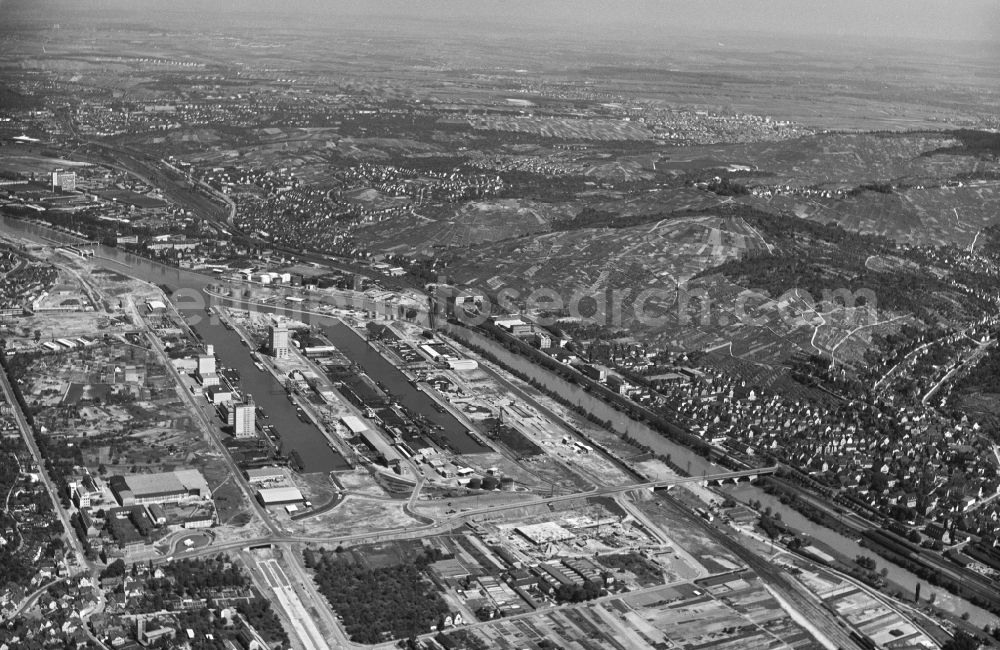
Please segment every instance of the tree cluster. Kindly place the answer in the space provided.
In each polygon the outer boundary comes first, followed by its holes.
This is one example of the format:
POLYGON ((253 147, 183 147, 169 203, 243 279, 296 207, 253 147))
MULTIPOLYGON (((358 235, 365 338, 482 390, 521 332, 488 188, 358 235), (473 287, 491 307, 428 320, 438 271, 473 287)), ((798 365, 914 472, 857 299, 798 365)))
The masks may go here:
POLYGON ((347 633, 354 642, 372 644, 395 638, 406 638, 428 632, 449 611, 446 603, 425 575, 426 566, 434 559, 427 555, 419 555, 410 562, 394 566, 369 568, 335 552, 322 550, 305 555, 306 565, 313 569, 319 590, 342 619, 347 633))

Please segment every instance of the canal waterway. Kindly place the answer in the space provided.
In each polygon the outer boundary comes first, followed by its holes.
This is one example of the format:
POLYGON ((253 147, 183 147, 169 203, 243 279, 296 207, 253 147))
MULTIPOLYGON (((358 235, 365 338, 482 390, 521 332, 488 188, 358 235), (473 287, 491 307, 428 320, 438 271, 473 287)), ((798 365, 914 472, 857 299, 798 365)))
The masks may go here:
POLYGON ((363 337, 338 319, 309 313, 305 314, 293 307, 281 307, 249 304, 239 298, 226 299, 227 305, 231 302, 238 309, 250 309, 264 313, 280 313, 320 328, 323 333, 336 348, 374 380, 396 401, 413 413, 420 415, 432 424, 438 426, 441 435, 455 452, 465 454, 482 453, 490 450, 484 446, 468 435, 468 429, 450 413, 437 411, 433 399, 411 383, 406 375, 369 344, 363 337))
MULTIPOLYGON (((300 420, 282 385, 268 372, 258 371, 249 352, 237 333, 224 327, 204 310, 207 304, 218 304, 219 300, 204 293, 208 286, 221 284, 218 278, 168 266, 110 247, 97 245, 95 261, 101 266, 169 289, 173 292, 172 301, 205 343, 212 344, 223 365, 234 368, 241 376, 240 390, 253 395, 255 401, 269 416, 267 421, 280 433, 284 454, 296 449, 303 462, 305 473, 345 469, 348 465, 341 455, 332 450, 324 435, 312 424, 300 420)), ((302 314, 290 308, 248 305, 238 297, 226 302, 234 307, 272 313, 282 313, 320 327, 335 346, 389 392, 403 406, 441 428, 440 432, 454 450, 460 453, 479 453, 489 450, 468 435, 466 428, 453 416, 435 409, 431 398, 409 383, 408 378, 354 331, 335 318, 302 314)), ((78 239, 55 230, 7 217, 0 217, 0 230, 45 245, 78 243, 78 239)))
POLYGON ((430 397, 411 384, 408 379, 398 368, 388 361, 353 330, 339 321, 325 320, 322 328, 324 333, 338 349, 352 361, 360 366, 367 374, 380 383, 391 396, 412 412, 418 413, 437 426, 441 427, 441 433, 457 453, 481 453, 489 450, 469 436, 466 429, 454 416, 436 410, 430 397))
MULTIPOLYGON (((289 454, 294 449, 302 460, 304 472, 324 472, 349 468, 347 461, 330 447, 323 433, 311 423, 300 420, 294 405, 288 398, 283 386, 269 372, 257 370, 247 347, 236 332, 225 328, 205 311, 207 298, 192 300, 196 295, 204 296, 203 289, 219 280, 208 276, 163 265, 112 247, 96 246, 95 262, 105 268, 167 288, 174 292, 172 301, 205 343, 213 345, 221 364, 236 370, 241 379, 238 390, 252 394, 255 402, 269 417, 262 423, 273 425, 280 435, 284 453, 289 454)), ((51 245, 55 242, 71 244, 79 240, 60 232, 3 216, 0 220, 0 229, 9 234, 32 240, 43 245, 51 245)))
MULTIPOLYGON (((345 466, 344 460, 329 448, 322 434, 312 424, 306 425, 299 420, 282 387, 268 374, 258 371, 236 333, 209 322, 202 303, 196 306, 201 318, 191 318, 195 329, 208 343, 212 343, 224 364, 236 368, 244 378, 244 387, 271 416, 271 421, 280 432, 287 451, 298 449, 308 471, 325 471, 345 466)), ((663 436, 643 423, 633 420, 583 389, 545 370, 489 339, 463 328, 463 336, 511 367, 536 380, 547 389, 590 412, 602 421, 609 421, 615 431, 627 434, 656 453, 670 456, 673 462, 691 475, 709 475, 727 470, 663 436)), ((432 407, 430 398, 409 384, 405 376, 353 331, 336 319, 324 317, 308 317, 310 324, 319 325, 336 346, 375 380, 383 383, 401 403, 445 428, 458 450, 469 453, 481 450, 452 416, 439 413, 432 407)), ((204 296, 204 288, 219 281, 211 277, 159 264, 110 247, 97 246, 97 254, 109 262, 106 268, 174 289, 184 288, 204 296), (124 262, 128 269, 112 262, 124 262)), ((813 537, 847 558, 875 554, 852 539, 814 523, 759 488, 744 483, 727 489, 741 501, 759 501, 781 515, 785 523, 813 537)), ((968 612, 973 623, 995 625, 998 617, 940 589, 932 589, 913 573, 876 557, 877 565, 887 567, 891 581, 911 591, 918 582, 924 583, 924 593, 936 592, 938 605, 957 614, 968 612)), ((50 229, 0 215, 0 231, 50 246, 54 241, 74 244, 74 238, 50 229)), ((194 317, 195 306, 185 308, 194 317)))

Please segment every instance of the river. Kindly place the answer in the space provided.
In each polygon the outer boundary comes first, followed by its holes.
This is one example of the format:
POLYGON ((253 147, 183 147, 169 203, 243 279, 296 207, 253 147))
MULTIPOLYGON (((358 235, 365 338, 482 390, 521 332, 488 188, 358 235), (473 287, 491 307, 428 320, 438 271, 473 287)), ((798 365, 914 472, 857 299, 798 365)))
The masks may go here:
POLYGON ((570 382, 538 366, 523 356, 511 352, 495 341, 466 328, 449 325, 449 330, 459 341, 467 340, 501 360, 507 365, 539 382, 543 386, 576 406, 582 407, 600 420, 611 423, 613 430, 621 434, 627 434, 636 441, 653 449, 655 453, 670 456, 671 461, 690 475, 707 475, 730 471, 695 453, 690 449, 668 439, 644 423, 636 421, 614 408, 608 403, 587 392, 582 386, 570 382))
POLYGON ((997 617, 965 600, 954 596, 942 588, 934 587, 911 572, 883 559, 871 550, 863 547, 854 540, 823 526, 815 524, 801 514, 781 503, 779 499, 746 482, 738 485, 727 484, 724 489, 736 499, 743 502, 760 501, 762 507, 770 507, 773 512, 779 512, 784 523, 833 549, 847 558, 852 558, 862 555, 872 557, 880 568, 885 567, 888 571, 888 580, 898 585, 911 594, 919 582, 922 586, 922 597, 926 599, 931 593, 935 593, 937 606, 957 615, 968 612, 970 616, 969 620, 980 628, 986 624, 997 625, 997 617))
MULTIPOLYGON (((256 386, 270 376, 255 370, 246 347, 240 343, 237 335, 220 326, 208 324, 202 303, 198 308, 202 318, 191 318, 195 328, 209 343, 213 343, 225 364, 237 368, 243 375, 247 390, 254 393, 255 401, 269 412, 272 421, 281 433, 287 451, 296 447, 306 464, 306 471, 324 471, 341 467, 344 461, 328 447, 321 433, 311 425, 300 423, 281 386, 279 394, 269 385, 256 386)), ((670 456, 672 461, 691 475, 709 475, 726 470, 665 437, 643 423, 633 420, 583 389, 545 370, 489 339, 463 328, 463 332, 477 345, 575 405, 581 406, 603 421, 610 421, 615 432, 627 434, 656 453, 670 456)), ((401 402, 443 426, 455 436, 456 449, 463 438, 478 447, 468 436, 458 437, 454 418, 439 413, 431 407, 431 400, 408 384, 405 377, 351 330, 334 318, 309 317, 310 323, 321 325, 335 346, 377 380, 383 382, 401 402)), ((761 489, 743 483, 727 489, 741 501, 759 501, 781 515, 784 522, 820 541, 847 558, 874 554, 851 539, 827 528, 814 524, 761 489)), ((174 288, 183 287, 196 290, 201 296, 205 287, 219 281, 215 278, 170 267, 101 245, 97 250, 103 257, 128 263, 128 270, 111 262, 106 268, 174 288)), ((877 564, 889 568, 889 579, 910 591, 922 581, 925 595, 935 591, 939 606, 957 614, 968 612, 972 622, 979 626, 997 624, 997 617, 940 589, 932 589, 913 573, 876 557, 877 564)), ((0 215, 0 230, 47 245, 54 240, 71 243, 72 239, 55 231, 0 215)))
MULTIPOLYGON (((626 433, 658 454, 670 455, 672 461, 692 475, 709 475, 727 470, 663 436, 643 423, 635 421, 589 393, 581 387, 537 366, 522 356, 511 352, 491 339, 463 328, 461 333, 472 342, 491 353, 505 364, 523 373, 575 405, 583 407, 602 420, 610 421, 614 430, 620 433, 626 433)), ((996 625, 998 620, 996 616, 939 588, 934 588, 911 572, 876 556, 872 550, 861 547, 856 540, 814 523, 763 490, 748 483, 741 483, 737 486, 729 484, 725 489, 742 502, 759 501, 781 515, 784 522, 818 540, 848 559, 861 555, 874 556, 880 568, 884 566, 889 570, 888 579, 911 592, 919 582, 923 584, 922 591, 925 596, 934 591, 939 606, 956 614, 969 613, 971 621, 980 627, 985 624, 996 625)))

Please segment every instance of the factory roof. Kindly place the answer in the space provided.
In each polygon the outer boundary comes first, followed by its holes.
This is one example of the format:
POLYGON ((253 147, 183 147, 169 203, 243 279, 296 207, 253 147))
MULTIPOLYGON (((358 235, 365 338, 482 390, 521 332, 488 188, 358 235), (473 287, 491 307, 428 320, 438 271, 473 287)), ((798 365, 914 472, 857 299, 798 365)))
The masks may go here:
POLYGON ((143 496, 178 493, 186 491, 184 486, 173 472, 142 475, 130 475, 124 477, 126 485, 137 496, 143 496))
POLYGON ((523 525, 515 528, 515 530, 534 544, 539 545, 554 541, 561 541, 575 538, 575 535, 561 526, 552 522, 543 522, 535 524, 523 525))
POLYGON ((130 491, 138 497, 196 491, 200 494, 209 494, 209 488, 207 482, 198 470, 192 469, 182 469, 173 471, 151 474, 136 474, 123 476, 124 481, 130 491))
POLYGON ((304 501, 304 497, 299 489, 295 487, 276 487, 274 488, 265 488, 258 491, 259 497, 264 504, 280 504, 300 501, 304 501))
POLYGON ((359 417, 352 415, 346 415, 341 417, 341 421, 351 432, 351 433, 356 435, 368 429, 368 427, 359 417))

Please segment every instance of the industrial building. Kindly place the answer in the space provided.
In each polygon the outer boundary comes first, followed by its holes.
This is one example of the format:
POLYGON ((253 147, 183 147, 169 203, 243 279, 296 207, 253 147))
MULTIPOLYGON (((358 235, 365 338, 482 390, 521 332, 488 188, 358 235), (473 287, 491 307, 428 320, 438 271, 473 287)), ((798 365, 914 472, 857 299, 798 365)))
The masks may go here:
POLYGON ((123 506, 178 502, 191 497, 209 498, 211 493, 207 482, 198 470, 174 470, 176 471, 151 474, 115 475, 108 480, 108 484, 117 501, 123 506))
POLYGON ((250 438, 255 436, 255 422, 256 408, 251 395, 248 394, 246 403, 240 404, 235 404, 233 408, 234 414, 234 422, 233 424, 235 437, 239 439, 250 438))
POLYGON ((444 358, 444 363, 449 369, 457 371, 463 371, 474 370, 478 368, 478 362, 472 359, 460 358, 450 356, 444 358))
POLYGON ((210 345, 206 345, 205 353, 197 356, 197 361, 196 378, 202 386, 206 388, 220 385, 220 381, 217 373, 216 360, 214 354, 214 346, 210 345))
POLYGON ((209 402, 216 406, 219 406, 228 401, 232 401, 234 394, 231 388, 224 387, 220 385, 209 387, 205 392, 209 402))
POLYGON ((477 368, 478 364, 475 360, 469 359, 459 358, 453 355, 443 353, 435 346, 428 344, 421 344, 419 349, 426 354, 435 362, 452 370, 462 371, 463 370, 473 370, 477 368))
POLYGON ((76 190, 76 185, 77 177, 75 172, 69 172, 62 170, 55 170, 51 176, 51 183, 52 191, 61 190, 61 191, 70 192, 76 190))
POLYGON ((275 487, 273 488, 263 488, 257 491, 257 499, 262 505, 267 506, 291 504, 304 502, 305 500, 300 490, 295 487, 275 487))
POLYGON ((347 415, 340 418, 341 423, 350 431, 352 435, 360 435, 361 433, 369 428, 359 417, 352 415, 347 415))
POLYGON ((273 357, 279 359, 287 358, 290 356, 289 339, 289 333, 286 325, 280 321, 269 327, 269 348, 273 357))
POLYGON ((330 345, 320 346, 305 347, 304 350, 305 355, 310 358, 314 358, 327 356, 331 356, 337 352, 337 347, 330 345))
POLYGON ((379 432, 372 429, 358 417, 350 415, 341 417, 341 422, 346 426, 353 436, 359 436, 369 448, 378 453, 380 457, 390 464, 398 463, 402 460, 402 456, 379 432))
POLYGON ((553 522, 542 522, 540 523, 532 524, 515 527, 514 530, 530 542, 537 546, 553 542, 570 540, 576 538, 573 533, 553 522))
POLYGON ((267 467, 251 468, 244 470, 244 474, 248 482, 252 484, 278 480, 282 480, 286 478, 285 472, 282 468, 274 466, 265 466, 267 467))
POLYGON ((361 438, 365 441, 366 445, 378 453, 387 463, 392 464, 399 463, 403 458, 396 449, 390 444, 376 431, 369 429, 361 433, 361 438))
POLYGON ((436 361, 443 355, 430 345, 428 344, 423 344, 419 346, 420 350, 427 354, 433 361, 436 361))
POLYGON ((214 374, 216 373, 216 360, 214 354, 214 346, 209 344, 206 347, 205 353, 198 356, 198 367, 197 371, 199 375, 214 374))
POLYGON ((232 400, 223 402, 219 408, 220 415, 227 425, 233 427, 235 437, 241 439, 251 438, 255 436, 256 416, 256 408, 251 395, 248 394, 246 403, 238 402, 232 400))

